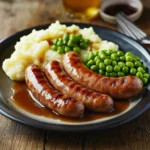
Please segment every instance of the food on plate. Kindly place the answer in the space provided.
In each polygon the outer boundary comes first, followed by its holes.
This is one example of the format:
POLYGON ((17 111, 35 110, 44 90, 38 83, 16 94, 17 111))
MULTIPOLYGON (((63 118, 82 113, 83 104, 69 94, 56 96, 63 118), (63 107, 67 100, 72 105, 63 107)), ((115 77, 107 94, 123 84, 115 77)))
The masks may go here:
POLYGON ((113 77, 106 77, 98 74, 91 71, 85 66, 77 53, 73 52, 69 52, 65 54, 63 58, 63 65, 65 70, 70 77, 80 84, 86 87, 95 91, 110 95, 111 96, 115 98, 119 98, 124 99, 129 98, 136 95, 141 92, 142 88, 143 88, 143 84, 141 80, 135 76, 127 76, 115 78, 113 77))
POLYGON ((61 65, 58 61, 51 61, 51 62, 47 64, 45 68, 45 72, 46 76, 50 82, 53 86, 55 88, 59 91, 79 101, 83 102, 86 108, 92 110, 96 112, 107 112, 111 110, 113 106, 113 101, 111 97, 107 95, 95 92, 86 88, 85 88, 78 84, 69 77, 64 71, 61 65))
POLYGON ((36 65, 32 65, 28 67, 27 68, 25 74, 25 78, 27 85, 29 89, 35 97, 36 98, 45 106, 51 109, 55 112, 64 116, 71 117, 79 117, 83 114, 84 110, 84 105, 80 102, 72 98, 62 94, 63 93, 60 93, 54 89, 52 87, 48 82, 40 68, 36 65))
MULTIPOLYGON (((20 107, 18 108, 22 109, 30 114, 36 115, 36 118, 43 117, 41 118, 49 119, 49 118, 54 120, 56 121, 60 121, 72 123, 79 123, 79 124, 84 122, 97 120, 100 119, 105 119, 109 117, 113 117, 113 116, 122 114, 123 113, 128 109, 132 108, 133 105, 132 104, 130 100, 118 101, 114 101, 114 105, 112 110, 107 113, 96 113, 92 111, 85 110, 84 114, 81 117, 77 118, 65 117, 61 115, 59 115, 46 107, 42 106, 38 104, 37 100, 33 99, 33 98, 31 95, 30 97, 31 93, 28 89, 27 86, 24 82, 14 82, 12 86, 13 93, 14 93, 12 97, 11 98, 15 104, 15 106, 20 107)), ((137 100, 136 102, 138 103, 137 100)))
MULTIPOLYGON (((82 41, 80 47, 80 56, 82 59, 86 59, 89 53, 89 52, 93 51, 104 50, 104 49, 109 50, 118 50, 118 45, 114 44, 116 43, 106 41, 101 39, 94 31, 92 27, 80 29, 79 26, 73 25, 66 27, 68 26, 59 23, 59 21, 56 21, 56 23, 52 23, 47 29, 38 31, 34 29, 31 33, 20 38, 20 41, 17 42, 15 46, 15 50, 12 54, 11 57, 5 60, 2 67, 7 76, 11 79, 17 81, 21 81, 25 79, 25 70, 29 65, 34 64, 38 65, 40 68, 44 68, 45 65, 51 60, 56 60, 60 62, 62 61, 62 58, 63 54, 58 54, 62 52, 62 47, 59 48, 59 53, 56 53, 58 52, 51 49, 55 49, 53 45, 54 45, 53 42, 58 40, 57 39, 65 38, 64 35, 70 35, 70 40, 73 40, 75 35, 79 35, 78 39, 79 37, 80 39, 82 34, 82 41), (87 46, 84 44, 87 43, 87 46), (90 44, 88 44, 89 42, 90 40, 90 44)), ((74 49, 77 53, 79 50, 78 46, 74 45, 74 47, 72 47, 72 43, 69 44, 67 48, 66 47, 66 51, 73 50, 74 49), (69 46, 69 50, 68 49, 69 46)), ((61 42, 58 43, 61 44, 61 42)))
POLYGON ((73 25, 69 26, 63 25, 56 21, 56 23, 51 24, 46 30, 34 30, 28 35, 21 37, 15 46, 15 50, 10 57, 4 60, 2 67, 7 76, 11 79, 17 81, 21 81, 25 80, 29 90, 38 101, 42 104, 58 114, 68 117, 79 117, 83 115, 84 111, 84 107, 95 112, 110 112, 115 105, 111 97, 118 99, 127 99, 140 93, 144 85, 148 84, 149 77, 146 66, 142 62, 139 57, 135 56, 130 52, 125 53, 119 50, 119 47, 115 43, 103 40, 95 33, 92 27, 80 29, 79 26, 73 25))
POLYGON ((82 52, 81 51, 81 49, 86 49, 90 43, 90 40, 88 39, 83 39, 81 34, 63 34, 65 35, 61 38, 56 39, 52 41, 53 43, 53 45, 51 47, 52 50, 57 51, 57 53, 62 54, 70 51, 74 51, 78 53, 82 52))
POLYGON ((149 78, 149 74, 147 73, 147 69, 146 67, 141 61, 139 57, 134 55, 130 52, 128 52, 124 53, 123 51, 109 50, 102 50, 104 51, 96 52, 90 52, 87 60, 84 61, 85 65, 91 70, 99 74, 110 77, 119 77, 123 76, 132 75, 136 76, 142 80, 144 85, 146 85, 148 82, 149 78))

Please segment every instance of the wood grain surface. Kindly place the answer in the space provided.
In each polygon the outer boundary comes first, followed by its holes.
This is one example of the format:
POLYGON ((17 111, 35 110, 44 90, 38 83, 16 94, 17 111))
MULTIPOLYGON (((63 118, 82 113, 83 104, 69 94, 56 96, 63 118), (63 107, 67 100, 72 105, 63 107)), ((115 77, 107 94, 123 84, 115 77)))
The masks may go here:
MULTIPOLYGON (((51 131, 46 131, 23 125, 9 119, 1 115, 0 116, 0 150, 150 150, 150 109, 142 115, 136 119, 119 127, 99 132, 95 131, 90 133, 63 133, 51 131)), ((69 21, 80 22, 88 22, 106 26, 115 29, 117 28, 102 21, 100 17, 95 19, 91 21, 74 19, 67 16, 63 7, 61 0, 0 0, 0 18, 1 22, 0 27, 0 40, 20 30, 30 27, 42 24, 54 22, 56 20, 64 21, 69 22, 69 21)), ((144 7, 144 11, 142 17, 135 23, 139 26, 146 32, 150 34, 150 0, 143 0, 144 7)))

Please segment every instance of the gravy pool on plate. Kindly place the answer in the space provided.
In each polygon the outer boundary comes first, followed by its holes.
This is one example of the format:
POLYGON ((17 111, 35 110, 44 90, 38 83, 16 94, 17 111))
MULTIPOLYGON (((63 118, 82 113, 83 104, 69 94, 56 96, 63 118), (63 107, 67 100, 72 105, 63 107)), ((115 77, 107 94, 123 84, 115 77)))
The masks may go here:
POLYGON ((67 118, 57 114, 41 105, 40 105, 32 99, 27 88, 27 85, 24 83, 26 82, 14 82, 13 87, 12 85, 13 95, 11 98, 11 99, 14 103, 16 105, 26 111, 30 113, 38 116, 42 116, 53 119, 59 119, 60 121, 71 122, 84 122, 96 120, 98 119, 110 117, 122 113, 120 112, 124 112, 130 105, 130 101, 129 100, 123 101, 116 101, 114 102, 114 106, 113 110, 107 113, 96 113, 88 111, 85 111, 84 115, 80 118, 77 119, 67 118))

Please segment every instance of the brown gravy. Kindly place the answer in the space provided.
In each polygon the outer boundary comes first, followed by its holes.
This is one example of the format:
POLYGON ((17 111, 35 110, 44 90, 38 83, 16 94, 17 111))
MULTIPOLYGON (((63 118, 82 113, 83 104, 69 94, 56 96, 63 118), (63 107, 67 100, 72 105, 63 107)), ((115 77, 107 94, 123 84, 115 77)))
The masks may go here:
POLYGON ((13 96, 11 98, 15 104, 24 110, 33 114, 40 116, 42 116, 53 119, 58 119, 62 121, 71 122, 82 122, 95 120, 97 119, 109 117, 120 113, 124 111, 129 107, 130 103, 129 101, 115 101, 114 104, 114 108, 111 112, 107 113, 96 113, 88 111, 86 111, 82 117, 77 119, 67 118, 59 115, 55 113, 47 108, 41 106, 34 101, 31 97, 27 88, 26 84, 23 82, 15 82, 12 87, 13 92, 13 96))
POLYGON ((106 9, 104 11, 105 13, 112 16, 116 16, 117 13, 122 12, 126 14, 126 15, 130 15, 134 14, 137 10, 137 9, 127 4, 121 3, 120 4, 116 4, 106 7, 106 9))

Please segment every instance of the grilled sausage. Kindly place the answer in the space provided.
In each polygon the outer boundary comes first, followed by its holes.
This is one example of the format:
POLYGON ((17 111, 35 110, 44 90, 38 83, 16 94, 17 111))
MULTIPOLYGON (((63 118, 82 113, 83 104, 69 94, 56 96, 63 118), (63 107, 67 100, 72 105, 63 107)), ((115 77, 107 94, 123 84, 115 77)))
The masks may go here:
POLYGON ((136 95, 142 90, 143 86, 143 85, 142 81, 138 78, 134 76, 127 76, 115 78, 110 77, 106 77, 95 73, 89 70, 82 62, 78 54, 74 52, 69 52, 65 54, 63 58, 63 64, 64 68, 70 77, 80 84, 88 88, 96 91, 99 92, 110 95, 111 96, 114 98, 120 99, 124 99, 129 98, 136 95))
POLYGON ((86 108, 90 109, 96 112, 107 112, 112 109, 113 105, 113 101, 111 97, 104 94, 97 93, 93 91, 83 87, 71 79, 64 71, 62 67, 59 62, 55 61, 52 61, 45 66, 45 73, 48 79, 56 89, 65 94, 84 103, 86 108))
POLYGON ((83 103, 80 102, 67 96, 60 93, 54 89, 52 87, 49 83, 47 79, 45 77, 43 73, 37 65, 32 65, 28 67, 27 68, 25 72, 25 78, 27 85, 29 89, 33 94, 43 105, 64 116, 71 117, 79 117, 83 114, 84 108, 84 107, 83 103))

